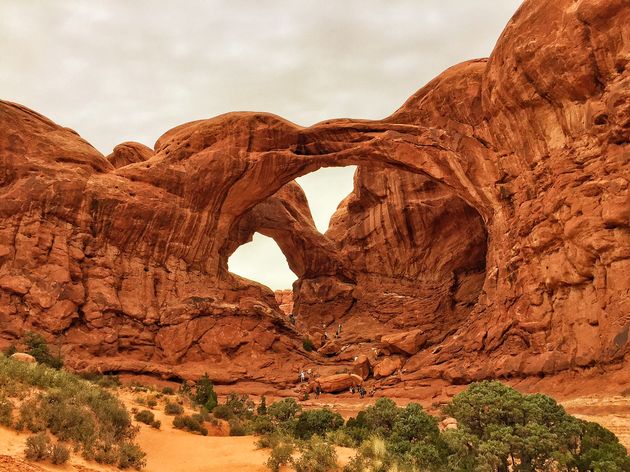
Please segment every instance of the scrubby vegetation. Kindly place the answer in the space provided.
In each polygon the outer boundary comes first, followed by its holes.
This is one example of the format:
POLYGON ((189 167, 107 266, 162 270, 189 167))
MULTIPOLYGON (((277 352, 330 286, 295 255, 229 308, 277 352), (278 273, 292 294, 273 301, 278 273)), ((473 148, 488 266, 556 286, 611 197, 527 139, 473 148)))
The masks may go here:
POLYGON ((180 415, 182 414, 184 410, 182 405, 168 401, 165 404, 165 414, 170 415, 180 415))
POLYGON ((566 472, 630 472, 630 460, 625 449, 611 432, 594 423, 583 421, 569 415, 551 398, 540 394, 524 395, 498 382, 480 382, 454 397, 452 402, 443 408, 443 415, 453 417, 457 422, 457 428, 440 431, 437 419, 424 411, 420 405, 412 403, 400 408, 391 400, 383 398, 346 422, 336 413, 325 408, 303 411, 294 399, 285 399, 266 406, 266 413, 241 420, 250 421, 252 430, 261 436, 257 445, 272 449, 266 466, 275 472, 288 463, 299 472, 323 472, 337 470, 334 445, 357 448, 357 455, 344 467, 345 472, 429 471, 434 472, 526 472, 543 471, 566 472))
MULTIPOLYGON (((81 378, 62 369, 53 368, 44 364, 30 364, 0 356, 0 422, 4 425, 38 434, 28 440, 27 456, 63 462, 68 447, 58 443, 54 446, 47 434, 51 434, 86 458, 124 467, 133 467, 140 469, 144 464, 144 453, 132 443, 137 432, 125 407, 114 395, 99 385, 81 378)), ((39 353, 46 353, 47 349, 39 343, 39 338, 32 336, 31 346, 39 346, 39 353)))
POLYGON ((200 415, 194 415, 190 416, 184 415, 179 415, 174 418, 173 422, 173 426, 178 429, 188 430, 187 431, 199 433, 205 436, 208 435, 208 430, 203 426, 204 418, 200 415))
POLYGON ((498 472, 517 471, 630 471, 630 461, 624 448, 613 434, 598 425, 580 420, 569 415, 552 399, 544 395, 524 395, 498 382, 481 382, 470 386, 468 390, 454 397, 453 402, 443 408, 444 413, 456 419, 459 427, 440 432, 435 419, 424 412, 420 406, 412 403, 401 409, 388 399, 379 399, 376 404, 346 424, 349 433, 357 440, 369 436, 362 442, 358 454, 346 468, 346 472, 404 470, 417 471, 494 471, 498 472))
MULTIPOLYGON (((211 411, 217 406, 217 397, 212 383, 205 373, 204 376, 196 383, 194 394, 192 398, 196 403, 204 407, 207 411, 211 411)), ((184 385, 182 385, 182 390, 184 390, 184 385)))
POLYGON ((138 411, 134 416, 137 421, 141 422, 150 426, 156 429, 160 429, 162 423, 158 420, 156 420, 154 415, 151 411, 147 410, 138 411))
POLYGON ((26 353, 32 355, 38 363, 44 364, 56 369, 59 369, 64 365, 60 354, 54 355, 51 353, 47 343, 43 336, 37 333, 29 332, 22 338, 22 343, 24 344, 26 353))
POLYGON ((308 352, 311 352, 315 350, 315 347, 313 341, 309 338, 306 337, 302 339, 302 345, 304 350, 308 352))

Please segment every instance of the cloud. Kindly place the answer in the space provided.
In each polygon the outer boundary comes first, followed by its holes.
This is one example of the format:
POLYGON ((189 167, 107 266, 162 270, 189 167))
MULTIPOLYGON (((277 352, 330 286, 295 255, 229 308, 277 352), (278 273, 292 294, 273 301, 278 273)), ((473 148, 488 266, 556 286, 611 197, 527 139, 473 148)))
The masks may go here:
MULTIPOLYGON (((3 98, 29 106, 61 124, 73 128, 106 155, 119 141, 134 140, 151 145, 167 129, 188 121, 237 110, 271 111, 303 126, 333 117, 382 118, 397 109, 411 94, 449 66, 467 59, 488 56, 506 23, 521 3, 517 0, 341 0, 335 3, 318 0, 267 0, 259 3, 248 0, 181 0, 177 2, 148 0, 110 0, 102 2, 23 0, 18 2, 0 1, 0 90, 3 98)), ((309 197, 314 213, 319 213, 320 198, 309 197)), ((319 179, 328 193, 325 178, 319 179)), ((334 197, 338 204, 344 195, 334 197)))

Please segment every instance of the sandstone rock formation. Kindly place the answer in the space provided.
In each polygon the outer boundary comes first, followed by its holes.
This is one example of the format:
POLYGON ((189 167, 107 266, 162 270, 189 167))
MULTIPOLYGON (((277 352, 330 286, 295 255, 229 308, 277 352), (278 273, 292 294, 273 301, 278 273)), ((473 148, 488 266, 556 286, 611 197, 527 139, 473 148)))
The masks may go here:
POLYGON ((305 129, 270 114, 234 113, 181 125, 162 135, 152 150, 138 143, 122 143, 106 158, 75 133, 20 105, 0 101, 0 340, 8 344, 28 330, 40 331, 61 348, 67 364, 77 369, 154 374, 167 378, 195 378, 206 370, 217 383, 262 382, 279 387, 294 385, 299 369, 309 365, 327 375, 351 366, 355 356, 365 355, 385 382, 418 382, 434 378, 458 384, 481 378, 549 375, 565 371, 620 366, 626 362, 630 324, 630 38, 630 10, 624 0, 527 0, 509 23, 488 60, 473 60, 450 68, 412 96, 397 112, 382 121, 330 120, 305 129), (279 302, 296 317, 294 326, 269 288, 228 273, 227 258, 257 231, 275 239, 297 276, 292 299, 283 295, 279 302), (316 231, 305 196, 293 179, 322 167, 358 164, 354 190, 339 208, 326 235, 316 231), (302 338, 333 331, 342 324, 339 354, 329 359, 302 349, 302 338), (395 358, 375 359, 390 346, 399 349, 395 358), (387 379, 391 363, 399 364, 401 377, 387 379))

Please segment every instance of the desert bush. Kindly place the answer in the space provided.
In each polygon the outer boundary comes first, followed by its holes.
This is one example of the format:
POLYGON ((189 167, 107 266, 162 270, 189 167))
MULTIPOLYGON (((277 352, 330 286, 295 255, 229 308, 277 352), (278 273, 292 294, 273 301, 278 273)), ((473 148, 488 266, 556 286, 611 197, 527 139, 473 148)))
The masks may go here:
POLYGON ((17 348, 15 344, 16 343, 13 343, 9 345, 3 352, 6 357, 9 357, 18 352, 17 348))
POLYGON ((326 432, 336 430, 340 428, 344 425, 344 421, 340 414, 334 412, 327 408, 322 409, 315 409, 303 411, 299 416, 295 428, 295 434, 297 438, 304 439, 309 439, 315 434, 325 436, 326 432))
POLYGON ((239 418, 245 418, 249 419, 253 418, 254 414, 255 406, 254 402, 251 400, 247 394, 237 395, 239 394, 230 393, 227 397, 225 402, 225 406, 230 409, 233 415, 239 418))
POLYGON ((395 470, 399 470, 398 464, 395 464, 392 456, 388 452, 385 440, 376 436, 374 436, 362 443, 357 453, 344 468, 344 472, 387 472, 395 470))
POLYGON ((209 378, 207 374, 204 374, 195 385, 195 391, 192 399, 198 404, 204 406, 208 411, 212 411, 217 405, 217 396, 213 389, 213 385, 209 378))
POLYGON ((43 432, 30 436, 26 441, 26 446, 25 455, 28 460, 39 461, 45 460, 49 458, 51 453, 52 447, 51 441, 47 434, 43 432))
POLYGON ((286 398, 281 400, 274 402, 268 407, 268 415, 276 421, 279 422, 284 422, 288 421, 292 419, 303 410, 301 407, 293 398, 286 398))
POLYGON ((249 425, 247 420, 240 419, 236 417, 229 420, 230 436, 244 436, 248 434, 250 430, 249 425))
POLYGON ((165 395, 174 395, 175 392, 173 388, 169 386, 167 386, 162 389, 162 393, 165 395))
POLYGON ((40 410, 46 418, 48 428, 52 434, 64 441, 73 441, 80 444, 89 444, 93 442, 98 434, 98 425, 89 408, 84 405, 76 405, 69 402, 62 395, 57 392, 52 392, 43 398, 40 404, 40 410))
POLYGON ((14 406, 11 400, 7 398, 4 394, 0 394, 0 424, 6 426, 11 426, 13 423, 13 412, 14 406))
POLYGON ((308 352, 314 351, 315 349, 315 347, 311 339, 307 337, 304 337, 302 340, 302 345, 304 350, 308 352))
POLYGON ((262 395, 256 410, 258 415, 266 415, 267 413, 267 409, 266 396, 262 395))
POLYGON ((118 375, 114 375, 108 374, 107 375, 90 372, 78 374, 80 377, 91 382, 96 384, 101 387, 106 388, 114 388, 118 387, 122 384, 118 375))
POLYGON ((142 410, 135 414, 135 418, 136 420, 145 424, 150 425, 155 421, 155 417, 153 413, 151 411, 147 410, 142 410))
POLYGON ((159 430, 161 427, 161 421, 159 420, 154 420, 150 425, 152 428, 157 429, 159 430))
POLYGON ((313 436, 311 439, 300 446, 300 456, 292 462, 296 472, 327 472, 337 470, 337 457, 335 448, 318 436, 313 436))
POLYGON ((269 459, 267 460, 265 465, 273 472, 279 472, 280 468, 281 467, 290 463, 292 459, 292 455, 295 449, 294 443, 285 437, 273 444, 269 459))
POLYGON ((349 435, 344 429, 335 429, 337 430, 328 431, 325 437, 327 442, 338 446, 351 448, 356 446, 354 438, 349 435))
POLYGON ((596 471, 621 471, 626 472, 630 471, 630 459, 624 446, 620 444, 618 438, 610 431, 596 423, 580 420, 580 426, 579 449, 575 451, 573 458, 569 461, 569 465, 574 466, 579 472, 596 471))
POLYGON ((34 357, 38 363, 44 364, 56 369, 60 369, 63 365, 63 362, 60 356, 55 356, 51 354, 47 343, 44 337, 38 333, 28 332, 22 339, 22 341, 26 347, 26 352, 34 357))
POLYGON ((184 410, 182 405, 173 402, 167 401, 165 405, 165 414, 170 415, 178 415, 182 414, 184 410))
POLYGON ((92 449, 84 450, 83 456, 88 460, 94 460, 99 463, 104 464, 112 465, 118 462, 119 453, 118 448, 111 443, 107 442, 103 442, 95 446, 93 450, 92 449))
POLYGON ((208 431, 197 418, 193 418, 192 416, 179 415, 174 418, 173 422, 173 426, 178 429, 186 430, 192 432, 197 432, 205 436, 208 435, 208 431))
POLYGON ((34 433, 44 431, 47 427, 48 418, 45 416, 45 412, 40 407, 39 398, 29 398, 22 402, 19 409, 19 416, 16 425, 16 429, 21 430, 26 429, 34 433))
POLYGON ((149 397, 147 400, 147 406, 151 409, 155 408, 157 406, 158 402, 156 398, 154 397, 149 397))
POLYGON ((52 448, 50 455, 50 457, 52 464, 59 465, 66 463, 69 459, 70 455, 70 451, 68 447, 60 443, 56 443, 52 448))
POLYGON ((275 431, 276 428, 273 423, 271 419, 267 416, 261 416, 256 416, 252 422, 251 427, 254 433, 259 434, 269 434, 275 431))
POLYGON ((62 369, 58 370, 41 364, 28 364, 0 356, 0 389, 4 390, 6 386, 20 385, 24 390, 24 399, 15 418, 15 427, 20 430, 26 429, 32 432, 38 432, 48 430, 60 440, 69 442, 86 457, 94 457, 99 451, 103 444, 111 444, 113 449, 117 452, 120 444, 131 441, 137 432, 125 407, 114 395, 95 383, 85 380, 62 369))
POLYGON ((122 469, 133 468, 139 470, 146 466, 146 459, 145 461, 146 454, 136 445, 132 443, 123 443, 120 447, 118 453, 118 467, 122 469))
POLYGON ((215 407, 212 411, 212 414, 217 418, 225 420, 228 420, 233 417, 233 415, 232 411, 227 405, 221 404, 216 406, 215 407))

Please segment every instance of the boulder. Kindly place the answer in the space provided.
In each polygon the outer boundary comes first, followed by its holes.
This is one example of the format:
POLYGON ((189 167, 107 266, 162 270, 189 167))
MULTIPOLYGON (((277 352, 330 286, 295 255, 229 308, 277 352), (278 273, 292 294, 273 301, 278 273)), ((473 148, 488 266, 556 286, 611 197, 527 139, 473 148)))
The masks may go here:
POLYGON ((11 358, 12 359, 27 363, 37 363, 36 359, 32 355, 25 353, 20 352, 16 352, 10 356, 11 358))
POLYGON ((448 417, 444 419, 439 423, 440 430, 455 429, 457 429, 458 425, 458 423, 456 419, 451 417, 448 417))
POLYGON ((327 356, 334 356, 341 352, 341 345, 335 340, 333 339, 326 342, 322 347, 318 349, 318 353, 327 356))
POLYGON ((364 380, 368 378, 371 371, 371 367, 370 362, 367 356, 361 353, 356 359, 353 364, 351 371, 354 374, 360 377, 364 380))
POLYGON ((409 355, 414 355, 419 351, 428 338, 421 328, 409 331, 381 336, 381 343, 392 352, 409 355))
POLYGON ((387 357, 374 366, 374 378, 378 379, 390 376, 400 368, 402 364, 401 359, 397 357, 387 357))
POLYGON ((322 392, 329 393, 341 392, 347 390, 352 386, 357 386, 363 384, 363 379, 356 375, 348 373, 343 373, 319 378, 316 382, 320 385, 322 392))

